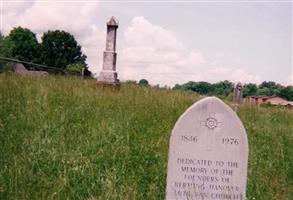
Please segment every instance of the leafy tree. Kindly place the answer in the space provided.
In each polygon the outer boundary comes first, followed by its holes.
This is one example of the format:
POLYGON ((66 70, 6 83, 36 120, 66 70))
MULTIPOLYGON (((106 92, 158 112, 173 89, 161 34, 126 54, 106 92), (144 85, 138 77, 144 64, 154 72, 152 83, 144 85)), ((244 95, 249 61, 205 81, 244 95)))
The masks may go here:
MULTIPOLYGON (((3 43, 4 39, 4 37, 0 31, 0 45, 3 43)), ((2 50, 0 47, 0 52, 2 50)), ((1 54, 0 53, 0 55, 1 55, 1 54)))
POLYGON ((270 81, 265 81, 263 82, 259 85, 260 90, 261 89, 266 88, 270 91, 269 92, 267 95, 271 95, 269 96, 275 95, 279 95, 280 91, 280 90, 284 87, 279 84, 274 83, 276 82, 270 81))
POLYGON ((263 87, 270 88, 275 88, 276 87, 276 83, 272 81, 266 81, 262 82, 259 86, 261 88, 265 88, 263 87))
POLYGON ((184 84, 183 85, 183 89, 186 90, 190 90, 196 92, 200 94, 208 94, 211 90, 211 84, 207 82, 201 81, 202 82, 197 82, 189 81, 188 83, 184 84))
POLYGON ((10 57, 11 55, 11 48, 10 48, 11 46, 10 41, 6 38, 8 37, 4 37, 0 31, 0 56, 3 57, 10 57))
POLYGON ((57 31, 49 31, 45 33, 42 37, 42 41, 41 45, 43 52, 42 50, 42 55, 41 57, 43 61, 46 65, 58 68, 65 70, 67 65, 71 64, 75 64, 78 63, 83 65, 86 66, 85 59, 86 61, 86 56, 82 53, 80 44, 79 46, 76 40, 75 40, 74 36, 67 32, 63 31, 55 30, 57 31))
POLYGON ((212 89, 212 85, 210 83, 202 81, 200 82, 188 81, 190 82, 185 83, 181 85, 177 84, 171 89, 175 90, 179 90, 190 91, 196 92, 200 94, 206 94, 210 93, 212 89))
MULTIPOLYGON (((0 56, 3 57, 11 57, 10 54, 11 54, 10 51, 10 45, 11 47, 9 40, 5 37, 4 36, 0 31, 0 56)), ((6 71, 5 70, 5 65, 8 63, 4 62, 6 61, 0 60, 0 72, 6 71)))
POLYGON ((293 86, 286 86, 288 87, 283 87, 285 88, 281 89, 280 94, 280 96, 285 98, 289 101, 293 101, 293 86))
POLYGON ((187 90, 193 91, 197 90, 195 89, 196 87, 196 82, 192 81, 190 81, 181 85, 182 90, 189 91, 187 90))
POLYGON ((84 67, 85 69, 85 65, 83 64, 77 63, 73 63, 75 64, 71 64, 67 65, 65 70, 68 74, 75 75, 81 75, 81 73, 83 69, 84 67))
MULTIPOLYGON (((0 31, 0 56, 3 56, 3 49, 4 37, 0 31)), ((0 72, 4 71, 3 70, 4 62, 3 63, 0 59, 0 72)))
POLYGON ((174 84, 176 85, 171 89, 176 90, 182 90, 182 88, 183 90, 182 85, 178 84, 174 84))
POLYGON ((264 95, 269 96, 270 94, 270 89, 266 87, 261 87, 263 88, 258 88, 257 93, 257 95, 264 95))
POLYGON ((218 83, 212 84, 212 90, 211 92, 216 95, 220 95, 227 96, 233 91, 233 83, 227 80, 219 82, 218 83))
POLYGON ((26 28, 18 27, 12 30, 9 34, 6 39, 9 41, 4 45, 6 45, 4 50, 5 54, 10 56, 13 58, 18 59, 24 61, 32 62, 36 62, 39 61, 40 55, 40 47, 35 34, 30 30, 26 28))
POLYGON ((273 95, 278 96, 280 95, 280 90, 282 89, 277 88, 275 89, 270 89, 270 95, 273 96, 273 95))
POLYGON ((148 81, 146 79, 142 79, 139 81, 139 85, 141 85, 145 86, 149 85, 148 81))
POLYGON ((249 96, 256 95, 257 93, 257 89, 258 89, 257 85, 252 83, 249 83, 244 85, 243 95, 244 97, 249 96))

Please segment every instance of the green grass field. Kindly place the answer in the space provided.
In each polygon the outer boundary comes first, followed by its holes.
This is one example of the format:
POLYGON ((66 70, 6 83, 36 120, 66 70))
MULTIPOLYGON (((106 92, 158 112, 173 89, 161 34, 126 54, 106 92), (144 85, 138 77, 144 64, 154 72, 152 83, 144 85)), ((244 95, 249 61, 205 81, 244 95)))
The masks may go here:
MULTIPOLYGON (((165 193, 167 157, 170 133, 178 117, 191 105, 200 98, 195 94, 121 84, 121 90, 97 89, 94 80, 85 80, 69 77, 24 77, 1 74, 0 79, 0 178, 0 199, 140 199, 164 199, 165 193)), ((242 120, 247 131, 249 142, 249 162, 247 196, 248 200, 268 200, 272 199, 281 200, 293 199, 293 110, 288 108, 274 107, 252 107, 244 106, 239 109, 238 114, 242 120)))

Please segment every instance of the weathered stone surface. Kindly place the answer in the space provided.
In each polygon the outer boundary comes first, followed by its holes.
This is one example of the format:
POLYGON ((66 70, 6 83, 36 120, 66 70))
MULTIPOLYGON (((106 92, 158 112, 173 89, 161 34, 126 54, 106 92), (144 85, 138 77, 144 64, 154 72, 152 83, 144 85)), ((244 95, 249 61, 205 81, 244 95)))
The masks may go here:
POLYGON ((233 100, 236 105, 240 105, 242 102, 243 91, 243 87, 241 83, 240 82, 236 84, 234 88, 234 95, 233 100))
POLYGON ((100 72, 100 77, 103 77, 103 80, 102 81, 100 80, 102 82, 110 83, 114 83, 118 82, 117 79, 117 73, 112 71, 110 71, 104 70, 100 72))
POLYGON ((117 27, 116 27, 110 26, 112 27, 108 27, 107 30, 106 48, 106 51, 115 52, 116 50, 116 31, 117 27))
POLYGON ((119 81, 117 77, 118 77, 116 70, 116 63, 117 55, 115 51, 116 51, 116 39, 118 24, 114 17, 110 17, 112 18, 107 22, 107 31, 106 46, 106 50, 104 51, 103 62, 103 67, 97 79, 97 82, 104 83, 118 83, 119 81))
POLYGON ((247 168, 248 156, 248 144, 245 130, 241 122, 233 110, 216 97, 208 97, 196 103, 187 110, 178 120, 172 132, 170 140, 167 181, 166 196, 167 200, 183 199, 202 200, 217 199, 226 200, 241 200, 245 199, 246 191, 247 168))
POLYGON ((107 70, 116 71, 116 58, 117 54, 113 52, 109 52, 105 51, 104 53, 103 62, 103 70, 107 70))
POLYGON ((24 66, 24 65, 20 63, 16 63, 15 66, 15 72, 20 73, 22 72, 25 73, 28 71, 24 66))

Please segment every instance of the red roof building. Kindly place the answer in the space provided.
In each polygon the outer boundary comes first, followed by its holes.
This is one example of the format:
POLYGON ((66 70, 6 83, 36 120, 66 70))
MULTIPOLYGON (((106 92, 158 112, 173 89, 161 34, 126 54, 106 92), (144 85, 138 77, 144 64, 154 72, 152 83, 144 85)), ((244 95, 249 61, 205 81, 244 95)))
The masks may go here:
POLYGON ((277 105, 281 105, 286 106, 293 107, 293 103, 292 101, 288 101, 285 99, 281 97, 277 96, 248 96, 245 98, 245 102, 252 104, 258 105, 266 103, 266 104, 277 105))

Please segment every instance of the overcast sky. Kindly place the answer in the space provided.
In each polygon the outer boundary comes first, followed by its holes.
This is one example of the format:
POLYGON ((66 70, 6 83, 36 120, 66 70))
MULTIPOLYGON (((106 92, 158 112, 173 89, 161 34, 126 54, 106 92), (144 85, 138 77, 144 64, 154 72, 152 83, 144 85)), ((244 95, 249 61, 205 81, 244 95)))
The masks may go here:
POLYGON ((27 1, 0 0, 1 10, 1 32, 7 35, 12 28, 18 26, 26 27, 36 33, 39 40, 44 31, 58 29, 67 31, 73 34, 81 46, 83 51, 88 56, 87 61, 91 71, 98 74, 102 66, 102 57, 105 46, 106 21, 113 15, 119 20, 117 48, 117 63, 118 79, 123 80, 139 80, 145 77, 151 84, 172 85, 189 81, 204 81, 215 82, 224 80, 259 83, 263 81, 274 81, 286 85, 293 85, 292 44, 292 2, 288 1, 265 2, 239 1, 230 1, 165 2, 135 1, 131 2, 107 1, 65 1, 39 0, 27 1))

